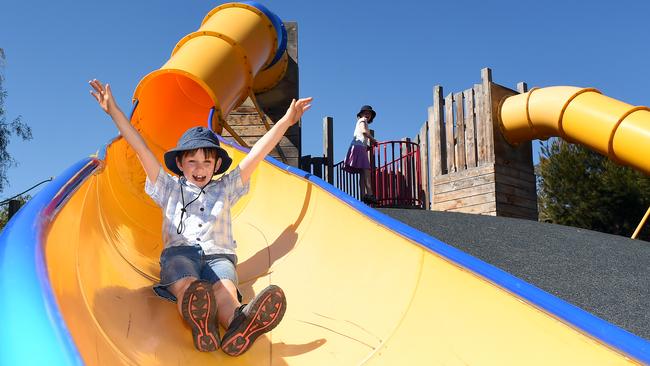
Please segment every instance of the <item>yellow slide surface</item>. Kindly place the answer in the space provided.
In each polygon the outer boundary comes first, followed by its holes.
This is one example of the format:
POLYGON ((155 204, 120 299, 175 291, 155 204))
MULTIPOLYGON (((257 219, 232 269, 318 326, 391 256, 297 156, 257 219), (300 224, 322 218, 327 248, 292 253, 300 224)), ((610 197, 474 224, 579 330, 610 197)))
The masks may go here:
MULTIPOLYGON (((232 209, 233 227, 238 246, 240 288, 246 301, 271 282, 284 288, 289 306, 283 321, 275 330, 260 337, 247 353, 234 359, 220 352, 200 353, 194 349, 190 333, 172 304, 154 295, 151 287, 158 280, 162 219, 161 209, 144 193, 145 174, 133 152, 119 137, 99 157, 102 165, 79 186, 60 209, 43 239, 48 275, 65 324, 84 363, 90 365, 484 365, 626 365, 640 362, 583 329, 579 320, 570 324, 568 313, 577 312, 575 319, 589 315, 531 286, 422 234, 406 229, 321 182, 268 159, 259 166, 252 178, 250 192, 232 209), (530 295, 514 294, 521 289, 530 295)), ((180 42, 171 58, 161 69, 145 77, 134 94, 138 104, 132 120, 159 159, 189 126, 204 125, 211 108, 216 112, 211 124, 218 131, 223 118, 249 94, 255 78, 270 63, 278 41, 268 19, 257 8, 246 4, 228 4, 211 11, 200 29, 180 42)), ((232 146, 227 148, 236 165, 247 152, 232 146)))

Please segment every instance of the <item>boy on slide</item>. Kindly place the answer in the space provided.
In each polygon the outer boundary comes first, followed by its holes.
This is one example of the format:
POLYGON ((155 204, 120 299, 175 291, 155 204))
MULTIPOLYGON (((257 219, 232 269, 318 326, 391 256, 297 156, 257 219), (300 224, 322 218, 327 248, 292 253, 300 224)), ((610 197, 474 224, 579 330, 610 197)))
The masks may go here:
POLYGON ((230 209, 249 189, 250 177, 257 166, 277 144, 290 126, 296 123, 311 106, 312 98, 293 100, 285 115, 258 141, 235 169, 213 181, 214 175, 226 172, 233 162, 213 131, 204 127, 192 127, 182 135, 176 146, 164 154, 164 165, 178 176, 172 176, 165 171, 140 135, 117 105, 108 84, 104 85, 95 79, 89 82, 94 91, 90 91, 103 110, 111 117, 121 134, 137 154, 146 174, 145 192, 162 208, 164 249, 161 254, 160 283, 153 288, 159 296, 177 303, 179 313, 191 329, 194 345, 199 351, 210 352, 222 348, 227 355, 237 356, 247 351, 257 337, 271 330, 279 324, 286 309, 285 295, 280 287, 272 285, 262 291, 248 304, 242 304, 237 285, 235 242, 232 237, 230 209), (226 329, 224 336, 220 337, 218 323, 226 329))

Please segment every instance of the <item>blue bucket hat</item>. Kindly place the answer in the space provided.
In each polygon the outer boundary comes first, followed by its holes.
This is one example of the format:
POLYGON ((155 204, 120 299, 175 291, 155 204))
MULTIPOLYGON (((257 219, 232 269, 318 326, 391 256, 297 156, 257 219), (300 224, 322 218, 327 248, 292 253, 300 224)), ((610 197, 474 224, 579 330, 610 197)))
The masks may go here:
POLYGON ((361 118, 361 113, 365 111, 367 111, 371 113, 371 117, 369 121, 369 123, 373 123, 372 122, 376 116, 376 113, 370 105, 363 105, 360 109, 360 110, 357 114, 358 119, 360 116, 361 118))
POLYGON ((168 151, 164 155, 164 161, 167 168, 171 171, 180 176, 184 173, 177 167, 176 159, 179 153, 183 151, 192 150, 200 148, 212 148, 217 150, 217 157, 222 159, 221 167, 214 174, 219 174, 224 172, 229 168, 232 163, 232 160, 224 149, 220 147, 220 143, 216 134, 211 130, 201 126, 188 129, 181 137, 178 142, 176 147, 168 151))

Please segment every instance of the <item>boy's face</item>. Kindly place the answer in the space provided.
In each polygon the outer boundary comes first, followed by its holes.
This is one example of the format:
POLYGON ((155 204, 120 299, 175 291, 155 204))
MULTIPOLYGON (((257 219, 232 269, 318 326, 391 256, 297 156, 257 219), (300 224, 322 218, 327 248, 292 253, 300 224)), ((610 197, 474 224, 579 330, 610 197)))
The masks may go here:
POLYGON ((365 111, 361 112, 361 117, 364 117, 368 119, 366 120, 370 120, 372 117, 372 113, 369 111, 365 111))
POLYGON ((215 163, 214 157, 206 157, 201 148, 193 154, 187 154, 181 159, 177 158, 177 163, 178 167, 183 173, 186 179, 201 188, 208 184, 212 177, 214 172, 218 170, 222 161, 219 157, 215 163))

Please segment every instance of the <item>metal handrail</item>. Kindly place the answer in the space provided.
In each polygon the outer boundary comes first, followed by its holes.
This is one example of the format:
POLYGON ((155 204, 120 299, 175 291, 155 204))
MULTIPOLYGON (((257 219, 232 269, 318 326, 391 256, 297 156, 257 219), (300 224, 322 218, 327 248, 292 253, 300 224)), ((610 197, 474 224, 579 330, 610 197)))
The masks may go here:
MULTIPOLYGON (((373 146, 370 151, 372 185, 378 202, 377 206, 394 206, 423 207, 421 168, 420 164, 419 145, 415 142, 398 140, 400 141, 382 141, 373 146), (388 155, 389 146, 391 151, 388 155)), ((360 199, 358 183, 359 176, 343 171, 344 160, 334 165, 336 179, 334 183, 337 187, 355 198, 360 199)))
POLYGON ((422 184, 419 149, 419 145, 411 141, 396 140, 379 142, 371 150, 371 162, 374 191, 380 206, 411 206, 422 207, 422 184), (388 151, 390 145, 390 158, 388 151))

